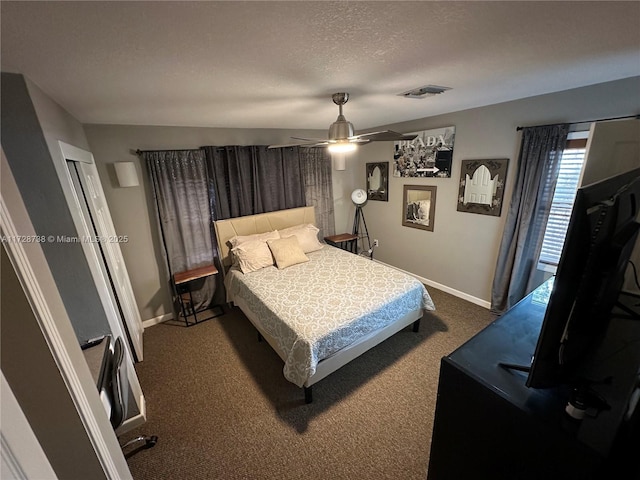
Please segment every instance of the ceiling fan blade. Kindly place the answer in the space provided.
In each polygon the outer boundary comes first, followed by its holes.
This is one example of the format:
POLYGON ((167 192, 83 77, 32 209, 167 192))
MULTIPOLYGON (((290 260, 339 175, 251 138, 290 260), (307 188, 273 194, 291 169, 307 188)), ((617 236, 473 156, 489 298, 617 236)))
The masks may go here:
POLYGON ((301 140, 309 142, 327 142, 330 140, 324 139, 315 138, 311 138, 297 137, 293 136, 289 138, 300 140, 301 140))
POLYGON ((328 145, 330 143, 327 141, 319 141, 321 142, 303 143, 280 144, 276 145, 270 145, 266 148, 271 149, 279 148, 294 147, 303 147, 307 148, 316 147, 323 147, 328 145))
MULTIPOLYGON (((311 142, 315 142, 311 145, 304 144, 307 146, 321 146, 328 145, 333 143, 337 143, 345 140, 336 140, 330 139, 332 140, 322 139, 313 139, 297 137, 291 137, 292 139, 305 140, 311 142)), ((367 143, 372 140, 364 138, 366 139, 358 138, 361 136, 354 136, 347 139, 349 143, 356 143, 360 144, 367 143)))
POLYGON ((358 136, 354 136, 349 139, 349 143, 355 143, 359 145, 370 143, 373 140, 366 138, 358 138, 358 136))
POLYGON ((351 138, 356 139, 365 138, 370 140, 368 141, 389 141, 408 140, 412 140, 417 137, 417 134, 402 134, 388 130, 375 132, 365 133, 357 135, 351 138))

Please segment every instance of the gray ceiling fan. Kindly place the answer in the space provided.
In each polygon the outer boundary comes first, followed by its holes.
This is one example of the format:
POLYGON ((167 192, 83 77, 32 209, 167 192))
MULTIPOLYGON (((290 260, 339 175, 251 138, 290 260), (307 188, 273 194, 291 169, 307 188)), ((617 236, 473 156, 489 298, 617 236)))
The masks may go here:
POLYGON ((307 147, 327 147, 333 153, 354 151, 359 145, 366 144, 373 141, 387 141, 410 140, 414 139, 418 135, 406 135, 388 130, 367 133, 355 135, 353 124, 347 120, 343 114, 343 105, 347 103, 349 97, 348 93, 341 92, 332 94, 332 100, 339 108, 339 114, 336 121, 329 126, 328 139, 319 139, 295 137, 290 137, 296 140, 300 140, 305 143, 300 143, 280 145, 271 145, 267 148, 277 148, 294 146, 307 147))

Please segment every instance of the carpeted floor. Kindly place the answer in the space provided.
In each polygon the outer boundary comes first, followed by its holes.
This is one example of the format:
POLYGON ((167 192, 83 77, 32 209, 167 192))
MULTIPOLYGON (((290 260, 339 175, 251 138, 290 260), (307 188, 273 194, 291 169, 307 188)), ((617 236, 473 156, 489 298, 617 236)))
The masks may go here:
POLYGON ((154 448, 140 452, 128 461, 135 480, 186 479, 391 479, 409 480, 426 478, 437 389, 440 358, 455 349, 493 320, 488 310, 432 288, 428 288, 438 310, 423 317, 419 334, 408 327, 313 386, 314 402, 306 405, 302 390, 283 378, 281 360, 266 342, 258 343, 256 330, 238 309, 212 320, 188 328, 161 324, 145 330, 145 360, 136 367, 147 405, 147 424, 122 436, 121 441, 142 433, 159 435, 159 442, 154 448))

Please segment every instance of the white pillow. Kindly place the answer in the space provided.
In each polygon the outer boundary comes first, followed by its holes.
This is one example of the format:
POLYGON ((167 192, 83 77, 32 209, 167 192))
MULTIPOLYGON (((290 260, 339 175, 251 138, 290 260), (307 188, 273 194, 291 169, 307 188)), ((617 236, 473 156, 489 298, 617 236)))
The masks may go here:
POLYGON ((271 239, 277 239, 281 237, 276 229, 274 231, 256 234, 241 236, 236 236, 232 237, 229 241, 232 249, 240 245, 245 242, 257 240, 260 240, 264 242, 271 239))
POLYGON ((243 273, 248 273, 270 266, 274 265, 274 259, 270 249, 266 242, 258 239, 245 241, 231 250, 232 253, 238 265, 243 273))
POLYGON ((311 224, 302 224, 284 229, 279 230, 280 238, 284 238, 292 236, 292 235, 297 237, 299 244, 305 254, 306 253, 316 251, 323 248, 323 244, 319 242, 317 236, 319 229, 311 224))
POLYGON ((306 256, 301 247, 296 236, 292 235, 292 236, 275 240, 268 240, 267 243, 275 259, 277 268, 282 269, 301 263, 308 262, 309 258, 306 256))

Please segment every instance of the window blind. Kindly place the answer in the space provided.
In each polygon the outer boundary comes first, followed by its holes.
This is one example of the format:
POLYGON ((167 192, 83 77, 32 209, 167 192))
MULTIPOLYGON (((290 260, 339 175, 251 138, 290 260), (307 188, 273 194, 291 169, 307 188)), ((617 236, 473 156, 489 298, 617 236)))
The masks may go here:
POLYGON ((559 172, 554 193, 549 217, 547 223, 540 255, 538 268, 548 271, 555 271, 559 262, 573 207, 584 163, 586 148, 569 148, 563 151, 559 172))

